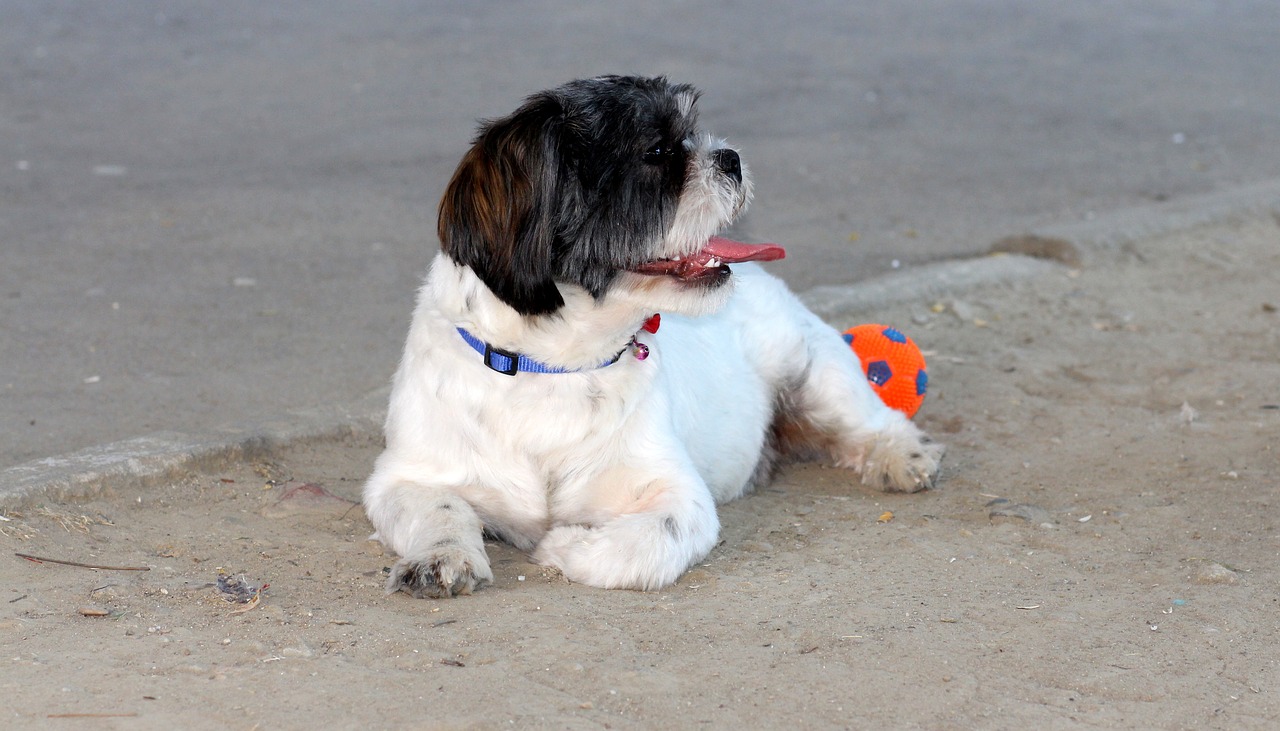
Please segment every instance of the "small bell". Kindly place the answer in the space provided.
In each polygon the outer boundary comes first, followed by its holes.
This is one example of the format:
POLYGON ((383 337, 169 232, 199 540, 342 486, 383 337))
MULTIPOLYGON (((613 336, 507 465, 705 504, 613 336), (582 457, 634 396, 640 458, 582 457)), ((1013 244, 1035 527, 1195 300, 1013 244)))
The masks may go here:
POLYGON ((636 359, 642 361, 648 357, 650 352, 648 346, 633 339, 631 343, 633 350, 633 354, 636 359))

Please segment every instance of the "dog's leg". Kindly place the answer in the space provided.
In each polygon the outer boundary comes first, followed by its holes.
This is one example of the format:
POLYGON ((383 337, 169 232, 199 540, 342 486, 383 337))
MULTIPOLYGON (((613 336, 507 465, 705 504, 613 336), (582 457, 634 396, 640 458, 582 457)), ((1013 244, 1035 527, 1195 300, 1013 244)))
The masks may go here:
MULTIPOLYGON (((676 478, 655 478, 632 491, 637 498, 621 512, 595 526, 575 525, 555 527, 544 536, 532 556, 537 562, 558 568, 569 580, 601 588, 657 589, 675 582, 692 564, 706 556, 714 546, 719 533, 719 523, 709 491, 696 474, 690 470, 676 478)), ((630 484, 609 485, 610 490, 630 490, 630 484)))
POLYGON ((491 582, 493 577, 483 541, 483 524, 468 502, 448 491, 405 481, 381 482, 375 472, 365 490, 365 507, 377 531, 375 537, 402 557, 392 568, 386 586, 387 594, 403 591, 417 598, 442 598, 469 593, 491 582))
POLYGON ((775 388, 778 400, 773 435, 776 447, 783 456, 830 457, 837 465, 859 471, 863 483, 890 491, 913 492, 933 486, 944 450, 901 413, 886 406, 871 388, 856 358, 837 331, 810 311, 777 279, 754 267, 740 264, 740 295, 725 312, 741 336, 742 358, 752 363, 764 379, 775 388))
POLYGON ((933 486, 945 448, 933 441, 902 413, 885 405, 871 388, 860 368, 856 357, 833 329, 812 316, 806 327, 807 370, 797 377, 790 399, 796 412, 782 417, 796 420, 791 426, 803 433, 812 429, 811 444, 827 451, 838 466, 857 470, 865 484, 889 491, 913 492, 933 486))

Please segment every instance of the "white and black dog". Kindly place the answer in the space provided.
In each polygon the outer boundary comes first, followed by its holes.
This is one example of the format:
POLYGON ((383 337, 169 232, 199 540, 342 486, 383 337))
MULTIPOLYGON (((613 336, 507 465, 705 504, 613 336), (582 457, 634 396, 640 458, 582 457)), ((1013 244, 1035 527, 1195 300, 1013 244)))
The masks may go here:
POLYGON ((609 77, 577 81, 531 96, 513 115, 484 124, 449 185, 438 212, 441 248, 422 287, 391 396, 384 451, 364 489, 364 506, 380 541, 399 555, 386 589, 435 598, 468 593, 493 580, 483 535, 507 541, 576 582, 607 588, 653 589, 670 584, 715 546, 720 529, 715 504, 735 499, 768 479, 781 459, 819 455, 859 472, 863 483, 894 491, 915 491, 932 485, 943 449, 875 395, 841 335, 804 308, 779 280, 747 261, 780 258, 779 246, 738 244, 714 236, 741 213, 751 198, 751 182, 736 150, 696 129, 695 89, 659 78, 609 77))

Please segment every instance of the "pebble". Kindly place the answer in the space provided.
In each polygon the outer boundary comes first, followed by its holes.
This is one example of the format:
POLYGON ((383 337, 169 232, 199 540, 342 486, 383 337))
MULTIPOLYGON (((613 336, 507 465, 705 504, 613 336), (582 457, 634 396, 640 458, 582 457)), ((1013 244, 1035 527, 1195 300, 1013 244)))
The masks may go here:
POLYGON ((1239 583, 1240 579, 1239 573, 1221 564, 1211 562, 1203 565, 1192 575, 1192 582, 1202 584, 1216 584, 1233 585, 1239 583))
POLYGON ((1049 511, 1037 505, 1016 503, 1003 498, 999 498, 988 503, 990 518, 1008 517, 1021 519, 1031 523, 1039 525, 1052 522, 1052 517, 1049 511))
POLYGON ((286 647, 281 650, 281 655, 285 657, 310 658, 314 656, 314 651, 305 643, 300 643, 294 647, 286 647))

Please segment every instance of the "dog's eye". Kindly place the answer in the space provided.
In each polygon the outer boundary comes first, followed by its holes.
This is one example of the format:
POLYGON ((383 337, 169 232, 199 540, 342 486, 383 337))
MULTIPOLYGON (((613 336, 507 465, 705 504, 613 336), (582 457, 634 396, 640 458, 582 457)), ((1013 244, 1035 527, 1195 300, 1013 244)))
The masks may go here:
POLYGON ((674 151, 672 148, 663 143, 660 143, 653 146, 643 154, 643 160, 646 164, 655 165, 663 164, 674 151))

